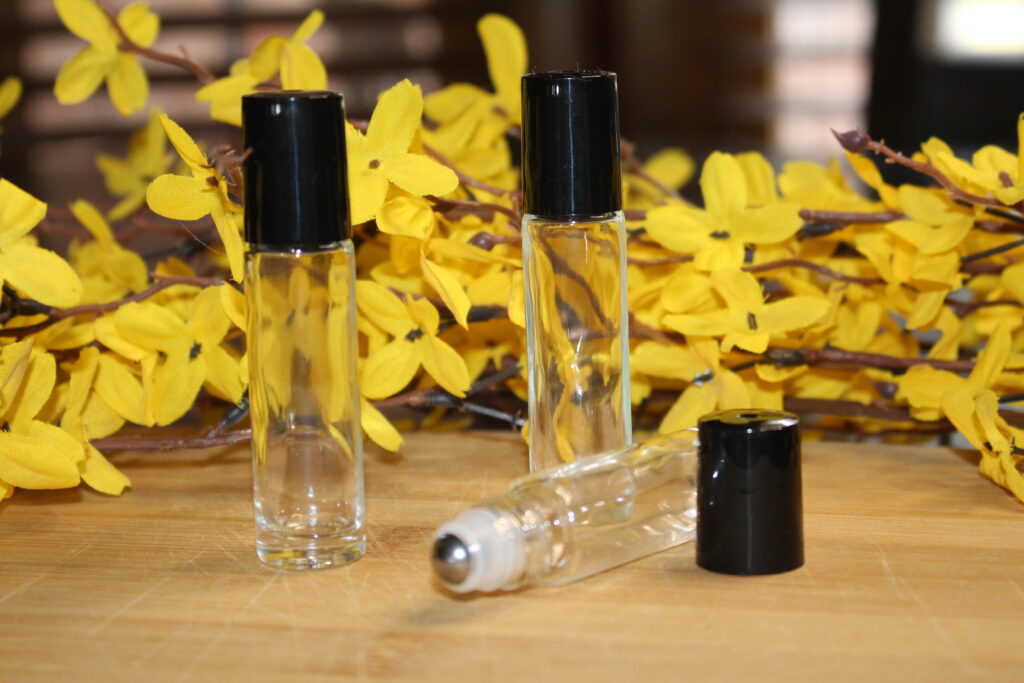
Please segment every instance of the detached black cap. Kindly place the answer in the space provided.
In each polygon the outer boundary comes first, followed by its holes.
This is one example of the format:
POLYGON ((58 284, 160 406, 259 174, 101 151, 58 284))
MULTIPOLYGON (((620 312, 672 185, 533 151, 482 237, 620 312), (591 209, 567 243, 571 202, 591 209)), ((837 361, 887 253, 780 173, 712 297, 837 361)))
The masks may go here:
POLYGON ((697 502, 698 508, 696 562, 700 567, 720 573, 750 575, 778 573, 798 568, 804 564, 799 424, 797 416, 787 412, 749 409, 718 412, 701 418, 698 424, 699 445, 697 502))
POLYGON ((242 100, 243 148, 251 151, 244 165, 245 187, 245 239, 254 250, 319 250, 351 236, 348 194, 343 100, 340 94, 323 91, 269 91, 244 96, 242 100))
POLYGON ((524 212, 546 217, 594 217, 622 209, 617 83, 615 73, 597 72, 556 72, 529 74, 522 78, 522 163, 524 212))

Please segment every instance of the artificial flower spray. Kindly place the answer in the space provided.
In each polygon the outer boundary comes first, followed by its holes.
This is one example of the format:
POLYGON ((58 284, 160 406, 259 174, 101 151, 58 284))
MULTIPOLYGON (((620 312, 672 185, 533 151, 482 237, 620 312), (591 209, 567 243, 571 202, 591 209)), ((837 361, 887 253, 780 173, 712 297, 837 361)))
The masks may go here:
POLYGON ((522 80, 522 154, 524 215, 522 227, 529 387, 529 440, 531 472, 586 456, 621 449, 631 441, 628 353, 628 314, 626 294, 626 235, 622 204, 616 75, 608 72, 557 72, 526 75, 522 80))
POLYGON ((257 554, 264 563, 282 569, 324 568, 344 564, 362 557, 365 546, 362 454, 357 383, 357 347, 354 286, 355 264, 349 216, 343 105, 341 96, 332 92, 263 92, 243 97, 243 138, 249 155, 245 163, 245 229, 248 246, 245 275, 257 554))

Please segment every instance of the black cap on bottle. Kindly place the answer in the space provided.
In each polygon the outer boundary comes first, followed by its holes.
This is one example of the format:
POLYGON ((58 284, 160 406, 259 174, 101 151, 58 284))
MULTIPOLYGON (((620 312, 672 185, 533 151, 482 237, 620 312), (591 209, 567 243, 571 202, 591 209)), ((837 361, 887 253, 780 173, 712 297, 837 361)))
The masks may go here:
POLYGON ((705 569, 726 574, 752 575, 778 573, 798 568, 804 564, 799 424, 797 416, 787 412, 749 409, 718 412, 701 418, 698 424, 699 445, 697 502, 698 508, 696 562, 705 569))
POLYGON ((340 94, 323 91, 268 91, 244 96, 242 100, 243 149, 251 151, 244 164, 245 188, 245 238, 252 249, 277 251, 322 249, 351 236, 347 175, 343 100, 340 94))
POLYGON ((529 74, 522 78, 522 152, 523 204, 525 213, 546 217, 578 218, 598 216, 622 209, 619 129, 616 74, 609 72, 556 72, 529 74))

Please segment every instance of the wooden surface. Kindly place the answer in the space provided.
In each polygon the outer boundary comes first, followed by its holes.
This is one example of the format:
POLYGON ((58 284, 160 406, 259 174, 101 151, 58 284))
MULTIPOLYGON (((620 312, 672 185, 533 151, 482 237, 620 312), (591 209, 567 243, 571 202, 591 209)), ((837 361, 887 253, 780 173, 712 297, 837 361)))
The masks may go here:
POLYGON ((506 433, 412 434, 402 456, 367 453, 369 555, 350 567, 293 575, 264 569, 255 559, 250 505, 248 449, 120 455, 115 459, 133 479, 134 489, 117 499, 86 491, 20 492, 0 507, 0 680, 27 680, 267 680, 553 680, 1024 680, 1024 507, 976 474, 972 457, 943 449, 809 444, 804 454, 807 565, 795 573, 746 579, 711 574, 694 567, 692 543, 572 585, 473 598, 454 598, 433 583, 427 559, 432 529, 465 505, 500 490, 526 467, 525 450, 515 437, 506 433))

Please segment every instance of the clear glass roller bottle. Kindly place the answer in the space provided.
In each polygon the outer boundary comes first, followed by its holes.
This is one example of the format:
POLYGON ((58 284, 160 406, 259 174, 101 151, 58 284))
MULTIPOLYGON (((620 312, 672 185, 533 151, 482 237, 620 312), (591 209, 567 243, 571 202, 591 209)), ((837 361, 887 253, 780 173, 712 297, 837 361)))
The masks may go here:
POLYGON ((580 579, 694 539, 696 524, 697 439, 694 431, 684 431, 647 440, 615 452, 592 457, 528 475, 511 483, 505 494, 478 503, 438 529, 433 550, 433 568, 442 582, 455 592, 510 590, 529 584, 559 584, 580 579))
POLYGON ((245 163, 246 259, 245 281, 253 456, 255 526, 257 555, 265 563, 279 569, 316 569, 346 564, 363 556, 365 545, 362 455, 356 362, 358 357, 354 304, 355 260, 350 236, 342 100, 336 92, 265 92, 243 97, 243 136, 249 155, 245 163))
POLYGON ((525 216, 522 225, 529 391, 529 439, 531 472, 622 447, 631 441, 628 352, 628 312, 626 294, 626 233, 621 204, 621 185, 616 76, 607 72, 557 72, 525 75, 522 81, 523 113, 522 149, 525 216))

